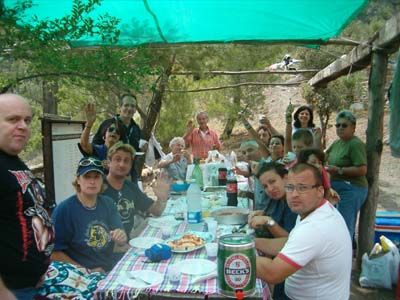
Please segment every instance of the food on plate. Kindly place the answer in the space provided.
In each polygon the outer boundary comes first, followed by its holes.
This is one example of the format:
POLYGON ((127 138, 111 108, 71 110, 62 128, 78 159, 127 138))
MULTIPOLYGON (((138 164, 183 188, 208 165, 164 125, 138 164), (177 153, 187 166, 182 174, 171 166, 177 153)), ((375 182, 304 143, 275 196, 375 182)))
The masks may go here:
POLYGON ((240 212, 236 212, 234 211, 228 212, 230 211, 223 211, 225 212, 221 212, 217 214, 218 216, 233 215, 241 215, 244 213, 240 212))
POLYGON ((167 242, 167 245, 171 247, 172 250, 179 250, 177 251, 184 250, 190 250, 201 246, 205 244, 205 240, 202 238, 194 234, 188 233, 184 234, 181 238, 167 242))

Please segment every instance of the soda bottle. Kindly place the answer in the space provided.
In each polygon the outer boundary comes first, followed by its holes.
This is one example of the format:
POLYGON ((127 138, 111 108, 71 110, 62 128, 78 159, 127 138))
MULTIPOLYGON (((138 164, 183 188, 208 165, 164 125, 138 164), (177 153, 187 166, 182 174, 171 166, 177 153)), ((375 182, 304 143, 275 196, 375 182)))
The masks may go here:
POLYGON ((228 199, 227 204, 229 206, 237 206, 238 202, 237 200, 238 186, 236 178, 234 175, 229 175, 227 181, 226 185, 227 201, 228 199))
POLYGON ((218 169, 218 185, 221 186, 226 186, 227 182, 227 168, 223 167, 222 167, 218 169))
POLYGON ((203 174, 199 164, 200 160, 199 158, 194 158, 194 163, 195 165, 193 169, 192 175, 192 179, 195 179, 196 183, 201 190, 203 187, 203 174))
POLYGON ((196 180, 192 179, 192 181, 188 189, 186 194, 187 204, 187 219, 188 223, 195 224, 201 223, 202 219, 202 208, 201 199, 202 201, 201 191, 198 185, 197 186, 196 180))

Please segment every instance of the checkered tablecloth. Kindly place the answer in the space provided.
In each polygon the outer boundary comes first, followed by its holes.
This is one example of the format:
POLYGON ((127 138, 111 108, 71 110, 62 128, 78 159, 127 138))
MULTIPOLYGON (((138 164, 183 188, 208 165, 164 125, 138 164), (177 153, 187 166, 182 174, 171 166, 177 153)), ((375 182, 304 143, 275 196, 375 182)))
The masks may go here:
MULTIPOLYGON (((127 271, 140 270, 152 270, 165 275, 163 281, 160 285, 145 289, 145 293, 155 293, 162 292, 179 293, 183 294, 187 293, 214 294, 218 293, 218 287, 217 278, 206 280, 195 284, 191 284, 193 276, 182 273, 179 283, 174 284, 169 281, 166 275, 167 271, 169 265, 188 259, 200 258, 207 259, 206 253, 204 248, 188 253, 174 253, 170 259, 162 261, 158 263, 152 263, 148 261, 147 257, 135 254, 138 249, 131 248, 108 275, 105 280, 101 282, 95 293, 95 298, 99 300, 104 300, 110 297, 113 299, 133 299, 137 292, 136 290, 120 284, 118 278, 127 271)), ((161 229, 147 225, 143 231, 141 236, 162 237, 161 229)), ((268 285, 263 286, 261 281, 257 278, 256 286, 258 295, 263 299, 268 299, 269 295, 268 285)), ((185 231, 186 223, 184 222, 174 228, 175 233, 181 233, 185 231)), ((212 261, 216 262, 216 258, 212 261)), ((181 296, 176 297, 185 298, 181 296)))

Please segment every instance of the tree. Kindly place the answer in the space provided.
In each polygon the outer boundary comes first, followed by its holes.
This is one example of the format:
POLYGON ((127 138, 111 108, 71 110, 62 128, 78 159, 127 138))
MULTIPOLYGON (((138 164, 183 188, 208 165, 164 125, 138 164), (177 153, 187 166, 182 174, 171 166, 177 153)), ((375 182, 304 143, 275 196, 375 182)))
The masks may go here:
POLYGON ((353 74, 352 76, 346 77, 342 77, 330 83, 324 88, 315 89, 307 84, 303 84, 301 87, 302 96, 318 115, 322 132, 323 146, 325 149, 326 143, 326 133, 330 118, 332 113, 347 108, 358 99, 361 98, 362 87, 361 86, 362 81, 360 77, 363 74, 353 74))

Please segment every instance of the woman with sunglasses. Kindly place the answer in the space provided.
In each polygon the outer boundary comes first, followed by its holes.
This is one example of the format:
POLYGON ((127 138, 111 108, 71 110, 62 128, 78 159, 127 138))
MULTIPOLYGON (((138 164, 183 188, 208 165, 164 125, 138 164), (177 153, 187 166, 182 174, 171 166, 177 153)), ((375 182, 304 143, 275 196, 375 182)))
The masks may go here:
POLYGON ((344 218, 352 238, 354 235, 357 215, 367 196, 368 190, 368 183, 366 178, 367 168, 367 160, 365 144, 355 135, 356 118, 350 111, 344 110, 339 112, 336 118, 336 132, 339 139, 335 140, 326 152, 327 156, 327 170, 331 176, 331 185, 333 189, 337 191, 340 197, 340 201, 336 206, 344 218))
POLYGON ((102 162, 92 157, 85 157, 80 160, 77 170, 76 178, 72 184, 76 190, 76 194, 61 202, 56 208, 53 213, 53 218, 55 230, 55 244, 54 251, 51 257, 53 261, 65 262, 76 266, 85 268, 92 272, 97 272, 104 273, 110 271, 114 264, 113 258, 113 252, 114 244, 125 245, 127 241, 127 237, 124 230, 117 208, 111 199, 106 196, 100 195, 103 187, 103 171, 102 162))
POLYGON ((103 134, 104 144, 91 144, 89 141, 90 132, 93 125, 96 119, 96 113, 94 104, 88 103, 85 107, 85 112, 86 122, 85 127, 82 133, 79 146, 80 146, 82 154, 86 156, 93 156, 97 158, 102 161, 105 161, 107 158, 107 152, 115 143, 119 141, 121 136, 121 132, 118 126, 118 123, 112 122, 107 126, 103 128, 103 134))

